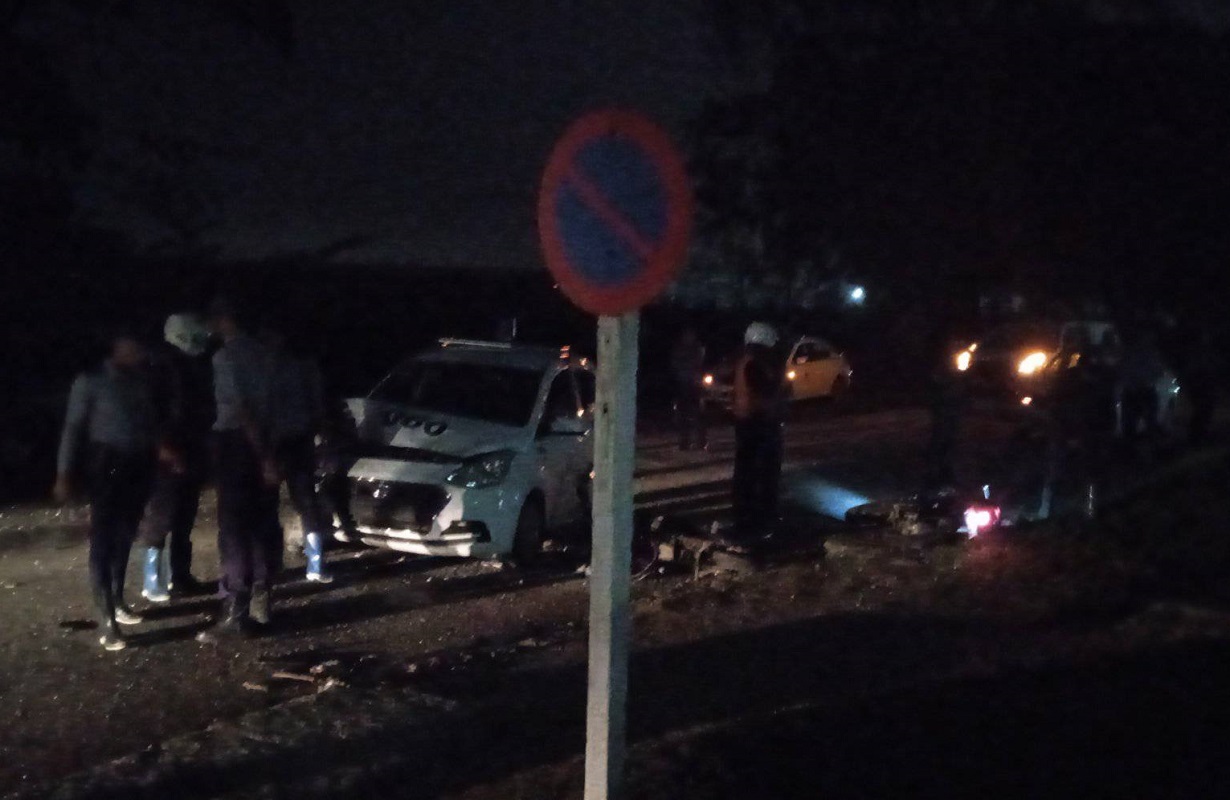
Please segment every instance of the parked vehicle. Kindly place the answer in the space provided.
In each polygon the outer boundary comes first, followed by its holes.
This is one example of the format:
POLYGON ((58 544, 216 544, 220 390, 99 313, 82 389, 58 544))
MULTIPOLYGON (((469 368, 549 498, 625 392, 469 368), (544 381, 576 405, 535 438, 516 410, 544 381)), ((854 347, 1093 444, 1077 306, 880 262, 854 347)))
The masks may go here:
MULTIPOLYGON (((1062 371, 1074 367, 1081 358, 1089 358, 1092 347, 1113 366, 1123 353, 1123 341, 1115 323, 1103 320, 1073 320, 1068 322, 1036 321, 1013 323, 994 329, 985 337, 954 354, 954 368, 967 376, 968 386, 974 397, 1002 401, 1007 409, 1021 408, 1038 410, 1045 407, 1045 399, 1062 371)), ((1159 377, 1156 385, 1158 425, 1163 431, 1174 432, 1179 428, 1182 411, 1180 383, 1174 371, 1168 367, 1159 377)), ((1122 386, 1109 387, 1115 403, 1116 434, 1122 435, 1122 386)))
POLYGON ((369 545, 417 554, 474 557, 513 556, 521 562, 536 555, 547 531, 579 523, 588 514, 595 378, 586 360, 571 358, 569 350, 445 339, 438 348, 413 357, 394 369, 366 398, 348 401, 358 435, 357 458, 348 472, 352 512, 360 540, 369 545))
MULTIPOLYGON (((853 371, 846 357, 827 341, 818 337, 804 336, 794 340, 785 363, 784 380, 790 385, 792 401, 802 401, 838 397, 846 393, 851 388, 853 371)), ((704 377, 707 396, 710 403, 729 409, 733 393, 734 361, 723 362, 704 377)))

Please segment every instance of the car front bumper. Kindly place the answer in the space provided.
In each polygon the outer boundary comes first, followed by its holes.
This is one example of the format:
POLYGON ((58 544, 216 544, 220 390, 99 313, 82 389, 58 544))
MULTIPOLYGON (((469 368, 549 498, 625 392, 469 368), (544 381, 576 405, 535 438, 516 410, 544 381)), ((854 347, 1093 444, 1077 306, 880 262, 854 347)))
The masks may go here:
POLYGON ((524 497, 506 485, 485 488, 469 489, 448 484, 445 479, 455 467, 382 459, 360 459, 349 471, 352 509, 359 540, 368 545, 419 555, 487 558, 511 552, 517 520, 524 497))

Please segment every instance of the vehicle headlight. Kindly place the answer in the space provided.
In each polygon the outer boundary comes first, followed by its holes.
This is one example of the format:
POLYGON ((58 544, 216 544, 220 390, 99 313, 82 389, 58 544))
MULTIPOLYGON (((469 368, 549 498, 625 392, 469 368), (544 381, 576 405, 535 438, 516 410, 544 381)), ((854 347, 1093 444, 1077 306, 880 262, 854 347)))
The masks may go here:
POLYGON ((1022 358, 1018 363, 1017 370, 1020 375, 1027 376, 1033 375, 1042 369, 1046 364, 1048 360, 1047 353, 1040 351, 1036 351, 1030 353, 1022 358))
POLYGON ((703 378, 703 384, 706 386, 712 386, 715 380, 713 374, 706 374, 703 378))
POLYGON ((502 450, 477 456, 469 459, 445 479, 447 483, 469 489, 485 488, 501 484, 509 473, 516 452, 509 450, 502 450))
POLYGON ((963 372, 968 370, 972 363, 972 359, 973 355, 972 351, 967 349, 960 352, 955 356, 955 365, 957 370, 963 372))

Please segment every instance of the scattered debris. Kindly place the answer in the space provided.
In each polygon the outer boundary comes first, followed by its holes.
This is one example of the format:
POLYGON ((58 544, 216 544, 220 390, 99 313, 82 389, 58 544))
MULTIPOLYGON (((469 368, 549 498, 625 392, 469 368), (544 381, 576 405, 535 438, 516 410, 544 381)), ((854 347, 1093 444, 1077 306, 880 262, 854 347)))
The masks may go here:
POLYGON ((245 681, 241 686, 246 690, 262 692, 269 692, 269 688, 268 685, 245 681))
POLYGON ((271 678, 277 680, 285 680, 312 683, 316 683, 316 678, 310 675, 304 675, 281 671, 272 673, 271 678))

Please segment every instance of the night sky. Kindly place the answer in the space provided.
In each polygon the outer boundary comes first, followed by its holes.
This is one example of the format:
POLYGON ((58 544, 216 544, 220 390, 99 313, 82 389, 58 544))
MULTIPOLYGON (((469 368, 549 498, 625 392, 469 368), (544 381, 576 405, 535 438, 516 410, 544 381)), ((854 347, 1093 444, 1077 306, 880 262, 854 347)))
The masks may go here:
POLYGON ((92 117, 99 153, 80 185, 78 200, 87 218, 135 234, 145 246, 172 240, 166 217, 199 230, 203 242, 223 245, 223 256, 250 258, 308 251, 344 240, 353 246, 337 259, 519 267, 536 263, 532 206, 539 173, 554 139, 570 118, 590 107, 610 103, 635 104, 677 129, 720 77, 703 40, 698 0, 631 5, 617 0, 555 0, 507 3, 478 0, 376 0, 353 4, 322 0, 295 0, 293 46, 287 51, 200 3, 131 3, 132 14, 88 15, 52 2, 26 14, 21 31, 61 52, 76 102, 92 117), (166 199, 150 214, 150 190, 166 199))
MULTIPOLYGON (((49 48, 71 84, 73 102, 91 119, 89 172, 74 177, 80 219, 121 230, 166 255, 185 245, 221 247, 220 257, 248 259, 318 251, 340 243, 333 260, 474 266, 537 266, 532 199, 550 145, 569 120, 588 108, 614 103, 638 106, 679 134, 707 97, 764 71, 753 48, 737 66, 716 46, 712 11, 726 0, 676 0, 633 4, 619 0, 366 0, 360 3, 294 0, 286 39, 258 33, 218 10, 219 3, 107 1, 108 13, 83 13, 83 2, 25 3, 18 33, 49 48)), ((1230 21, 1230 6, 1220 0, 1093 0, 1085 4, 1091 18, 1106 23, 1175 21, 1221 33, 1230 21)), ((843 17, 877 19, 864 9, 888 5, 886 0, 841 10, 843 17)), ((229 8, 260 7, 261 0, 229 0, 229 8)), ((759 13, 753 4, 736 6, 751 19, 759 13)))

